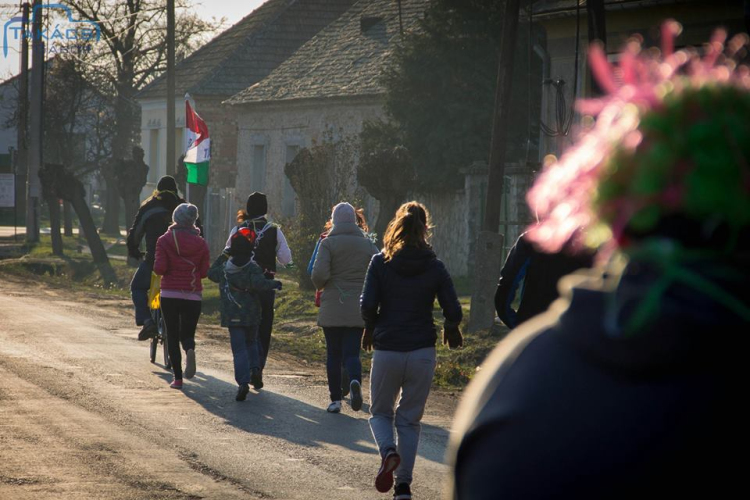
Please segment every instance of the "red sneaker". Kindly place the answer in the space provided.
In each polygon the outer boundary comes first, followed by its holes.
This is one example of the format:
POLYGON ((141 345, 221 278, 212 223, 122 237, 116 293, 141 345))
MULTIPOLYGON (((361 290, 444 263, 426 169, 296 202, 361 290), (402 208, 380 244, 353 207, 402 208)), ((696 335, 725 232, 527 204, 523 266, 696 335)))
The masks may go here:
POLYGON ((382 493, 388 492, 393 486, 394 482, 393 473, 400 463, 401 457, 395 450, 391 450, 383 457, 380 468, 375 480, 375 486, 377 490, 382 493))
POLYGON ((172 383, 170 385, 171 388, 176 389, 182 389, 183 387, 183 380, 181 379, 174 379, 172 383))

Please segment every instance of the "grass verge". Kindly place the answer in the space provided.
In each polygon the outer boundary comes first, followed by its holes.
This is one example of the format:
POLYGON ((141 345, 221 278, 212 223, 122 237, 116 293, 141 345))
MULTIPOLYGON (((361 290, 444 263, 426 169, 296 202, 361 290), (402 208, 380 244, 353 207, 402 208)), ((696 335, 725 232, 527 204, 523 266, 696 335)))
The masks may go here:
MULTIPOLYGON (((120 260, 110 259, 117 276, 117 283, 110 287, 105 287, 89 254, 85 253, 86 241, 75 237, 63 237, 65 256, 61 258, 52 255, 50 237, 42 234, 40 243, 22 247, 30 262, 16 261, 0 265, 0 273, 11 273, 29 279, 84 292, 94 292, 124 298, 129 298, 129 283, 135 269, 120 260)), ((313 292, 300 289, 287 273, 281 272, 279 277, 284 283, 283 291, 277 293, 274 331, 273 350, 295 356, 303 363, 321 365, 325 363, 326 356, 325 341, 321 330, 316 324, 317 310, 313 302, 313 292)), ((464 333, 464 348, 457 350, 450 350, 441 343, 441 331, 439 327, 437 351, 437 364, 434 382, 437 387, 452 390, 460 390, 471 380, 477 368, 508 331, 503 328, 469 334, 464 333)), ((219 286, 205 279, 204 286, 201 323, 219 325, 219 286)), ((457 280, 457 287, 465 317, 462 331, 466 332, 470 302, 468 281, 457 280)), ((368 374, 370 368, 371 354, 362 352, 363 371, 368 374)), ((120 242, 109 249, 110 254, 119 255, 122 251, 120 242)), ((437 325, 442 325, 442 313, 436 308, 435 321, 437 325)), ((103 238, 106 247, 114 244, 116 239, 103 238)))

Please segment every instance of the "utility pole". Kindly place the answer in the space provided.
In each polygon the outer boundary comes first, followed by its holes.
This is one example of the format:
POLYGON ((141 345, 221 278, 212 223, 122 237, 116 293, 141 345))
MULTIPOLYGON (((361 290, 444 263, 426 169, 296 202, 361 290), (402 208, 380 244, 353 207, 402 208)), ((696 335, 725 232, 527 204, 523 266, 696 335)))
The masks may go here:
POLYGON ((27 180, 27 207, 26 230, 26 241, 32 243, 39 242, 39 226, 41 186, 38 174, 43 161, 43 110, 44 88, 44 43, 41 36, 42 30, 42 0, 34 0, 32 14, 32 69, 31 78, 29 146, 27 180))
MULTIPOLYGON (((28 141, 27 137, 28 131, 28 93, 29 77, 28 73, 29 69, 28 52, 28 39, 26 35, 28 31, 30 5, 26 2, 21 3, 22 17, 22 31, 20 55, 19 98, 19 116, 17 134, 17 157, 16 170, 18 183, 18 174, 22 175, 24 192, 27 192, 28 164, 28 141)), ((24 195, 17 190, 17 199, 24 195)))
POLYGON ((498 69, 489 164, 489 172, 484 220, 477 247, 469 329, 473 331, 490 328, 495 317, 494 300, 494 291, 501 267, 502 249, 504 235, 499 234, 501 203, 504 192, 504 180, 507 132, 510 127, 509 108, 513 74, 514 56, 517 39, 519 12, 519 0, 505 0, 498 69))
POLYGON ((176 172, 175 149, 175 74, 175 4, 174 0, 167 0, 167 118, 166 122, 167 130, 167 139, 166 174, 174 176, 176 172))

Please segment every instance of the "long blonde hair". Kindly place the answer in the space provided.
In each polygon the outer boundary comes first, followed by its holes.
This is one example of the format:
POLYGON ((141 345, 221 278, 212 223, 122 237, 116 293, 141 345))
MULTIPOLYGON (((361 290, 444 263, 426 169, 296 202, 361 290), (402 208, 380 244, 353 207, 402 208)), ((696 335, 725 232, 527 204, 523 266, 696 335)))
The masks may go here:
POLYGON ((396 212, 395 216, 390 222, 385 232, 383 253, 386 261, 390 260, 406 246, 413 246, 417 248, 430 248, 428 241, 431 235, 431 222, 429 213, 424 205, 414 200, 403 204, 396 212))

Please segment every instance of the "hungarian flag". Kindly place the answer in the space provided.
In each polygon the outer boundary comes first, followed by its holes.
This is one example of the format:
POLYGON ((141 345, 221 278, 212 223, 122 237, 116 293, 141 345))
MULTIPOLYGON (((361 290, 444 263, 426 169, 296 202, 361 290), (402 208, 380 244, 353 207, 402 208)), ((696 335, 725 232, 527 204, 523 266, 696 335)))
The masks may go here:
POLYGON ((192 184, 207 185, 209 177, 210 141, 208 127, 204 121, 192 108, 186 95, 186 124, 188 131, 188 148, 185 154, 184 162, 187 169, 187 182, 192 184))

